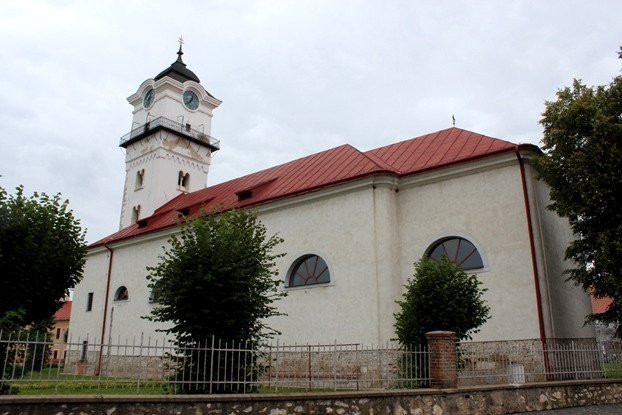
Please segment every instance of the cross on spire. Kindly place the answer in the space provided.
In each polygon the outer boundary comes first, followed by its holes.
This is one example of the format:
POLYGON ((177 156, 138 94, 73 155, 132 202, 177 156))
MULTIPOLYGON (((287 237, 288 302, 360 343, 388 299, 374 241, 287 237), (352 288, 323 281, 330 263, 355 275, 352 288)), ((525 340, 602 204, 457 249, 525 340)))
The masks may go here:
POLYGON ((178 40, 180 47, 179 45, 179 50, 177 53, 178 57, 177 61, 183 63, 182 58, 183 53, 182 48, 184 41, 182 36, 180 36, 178 40))

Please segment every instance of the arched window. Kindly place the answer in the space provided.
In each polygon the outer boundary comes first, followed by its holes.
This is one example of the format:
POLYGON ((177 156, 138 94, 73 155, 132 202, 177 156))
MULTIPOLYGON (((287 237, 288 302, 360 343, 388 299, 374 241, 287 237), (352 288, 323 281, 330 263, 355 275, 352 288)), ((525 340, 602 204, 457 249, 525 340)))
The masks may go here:
POLYGON ((449 237, 440 240, 433 244, 427 251, 427 256, 434 260, 439 260, 442 256, 446 256, 448 260, 460 266, 465 270, 472 270, 484 268, 484 266, 482 258, 476 247, 469 240, 459 237, 449 237))
POLYGON ((116 291, 114 297, 114 301, 124 301, 129 300, 129 294, 127 288, 124 286, 120 286, 116 291))
POLYGON ((317 255, 304 255, 296 260, 289 275, 288 287, 306 286, 311 285, 329 283, 330 281, 330 273, 327 264, 322 258, 317 255))
POLYGON ((138 190, 142 188, 143 187, 144 177, 144 169, 140 169, 142 170, 137 171, 135 183, 135 190, 138 190))
POLYGON ((189 183, 190 177, 189 173, 184 173, 183 171, 179 171, 178 178, 178 189, 188 191, 189 187, 189 183))
POLYGON ((139 205, 135 206, 134 206, 132 210, 132 223, 137 223, 140 218, 140 212, 141 206, 139 205))

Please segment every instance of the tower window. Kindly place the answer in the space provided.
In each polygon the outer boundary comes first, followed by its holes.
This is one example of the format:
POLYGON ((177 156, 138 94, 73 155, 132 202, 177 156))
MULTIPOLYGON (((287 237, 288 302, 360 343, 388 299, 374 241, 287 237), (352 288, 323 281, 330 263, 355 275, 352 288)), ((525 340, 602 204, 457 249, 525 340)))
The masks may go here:
POLYGON ((140 205, 136 205, 138 206, 133 207, 132 218, 132 223, 137 223, 140 217, 140 205))
POLYGON ((142 170, 137 171, 135 183, 135 190, 138 190, 142 188, 143 187, 144 175, 144 169, 140 169, 142 170))
POLYGON ((184 173, 183 171, 179 171, 178 178, 178 188, 179 190, 188 191, 189 189, 189 183, 190 177, 189 173, 184 173))

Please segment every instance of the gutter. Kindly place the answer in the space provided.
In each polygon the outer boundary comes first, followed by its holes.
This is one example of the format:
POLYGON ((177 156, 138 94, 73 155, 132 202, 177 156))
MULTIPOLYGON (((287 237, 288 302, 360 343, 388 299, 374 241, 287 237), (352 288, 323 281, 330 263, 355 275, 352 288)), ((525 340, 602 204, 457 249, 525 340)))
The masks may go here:
POLYGON ((102 359, 104 344, 104 340, 106 324, 108 303, 109 299, 109 295, 111 278, 111 272, 113 256, 113 251, 108 245, 104 244, 104 247, 110 252, 108 266, 106 288, 103 315, 101 335, 100 342, 100 348, 97 367, 96 370, 95 375, 100 375, 101 369, 102 359))
POLYGON ((546 341, 546 337, 541 299, 541 294, 537 264, 535 245, 529 199, 527 187, 524 163, 523 159, 520 154, 519 146, 515 145, 515 153, 519 163, 524 201, 528 230, 531 258, 536 296, 540 338, 544 344, 546 341))
POLYGON ((526 217, 527 221, 530 250, 535 289, 536 293, 536 299, 538 319, 540 338, 543 348, 545 371, 547 380, 551 380, 549 373, 550 368, 549 364, 546 337, 542 307, 541 293, 534 238, 531 213, 524 165, 524 161, 520 154, 520 145, 515 145, 515 152, 519 165, 520 170, 526 217))

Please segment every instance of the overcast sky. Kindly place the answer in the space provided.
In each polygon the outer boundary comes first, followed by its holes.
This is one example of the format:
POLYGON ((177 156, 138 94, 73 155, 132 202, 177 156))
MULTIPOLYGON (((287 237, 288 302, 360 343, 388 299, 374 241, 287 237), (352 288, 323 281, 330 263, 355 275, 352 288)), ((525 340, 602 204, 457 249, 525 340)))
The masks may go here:
POLYGON ((87 229, 90 243, 117 230, 124 179, 124 153, 117 140, 131 129, 131 107, 126 100, 146 78, 152 78, 176 59, 177 39, 183 34, 185 63, 199 76, 205 89, 224 102, 214 113, 212 135, 221 140, 221 150, 214 154, 208 181, 213 184, 346 143, 365 150, 450 127, 453 113, 458 127, 515 142, 539 143, 542 134, 538 121, 546 100, 554 99, 556 90, 579 78, 589 85, 608 83, 622 68, 616 54, 622 42, 622 1, 284 1, 21 1, 0 2, 0 184, 11 192, 20 183, 28 191, 61 192, 87 229))

